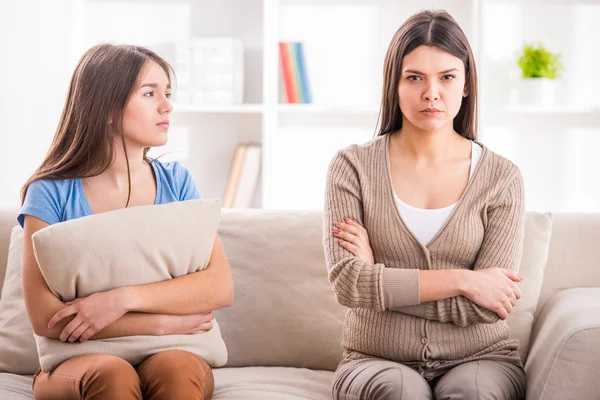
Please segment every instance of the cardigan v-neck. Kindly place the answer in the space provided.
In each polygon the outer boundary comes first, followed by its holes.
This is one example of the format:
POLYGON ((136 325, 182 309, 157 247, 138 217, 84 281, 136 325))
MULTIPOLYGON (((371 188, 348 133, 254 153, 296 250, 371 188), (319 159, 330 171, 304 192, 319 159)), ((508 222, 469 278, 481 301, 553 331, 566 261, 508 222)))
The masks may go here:
POLYGON ((470 176, 466 187, 458 201, 453 204, 454 207, 446 219, 432 239, 427 243, 423 243, 415 234, 403 217, 397 205, 397 198, 392 184, 390 152, 389 148, 390 144, 390 135, 385 135, 385 158, 388 182, 395 206, 398 213, 398 217, 402 225, 413 238, 416 241, 420 244, 424 251, 428 251, 429 247, 442 233, 463 201, 463 199, 468 193, 472 182, 476 175, 482 160, 486 155, 487 151, 487 148, 481 144, 474 142, 482 148, 481 156, 470 176))

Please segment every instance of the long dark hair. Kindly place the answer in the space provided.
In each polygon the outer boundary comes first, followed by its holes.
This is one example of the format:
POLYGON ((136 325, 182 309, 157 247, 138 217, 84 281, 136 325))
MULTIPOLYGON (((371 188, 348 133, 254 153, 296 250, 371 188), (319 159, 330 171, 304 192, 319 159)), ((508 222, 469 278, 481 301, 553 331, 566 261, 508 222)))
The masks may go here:
MULTIPOLYGON (((156 62, 165 71, 170 83, 173 69, 165 60, 150 50, 141 46, 101 44, 93 47, 86 51, 78 62, 71 79, 65 104, 52 143, 41 165, 26 182, 21 191, 21 201, 24 202, 28 187, 34 181, 48 179, 55 180, 96 176, 105 171, 112 163, 115 157, 114 142, 115 134, 121 137, 127 163, 129 184, 128 206, 131 193, 131 181, 125 141, 123 134, 122 121, 125 107, 135 88, 140 71, 150 61, 156 62)), ((149 148, 146 148, 143 156, 145 161, 149 148)))
POLYGON ((422 11, 412 16, 402 24, 393 37, 390 44, 385 58, 382 96, 378 127, 378 135, 383 135, 394 132, 402 128, 402 114, 399 106, 398 89, 403 58, 409 53, 421 45, 434 46, 449 53, 462 60, 465 67, 465 79, 468 95, 462 99, 462 103, 459 111, 453 122, 453 127, 456 132, 468 139, 477 140, 477 73, 473 54, 466 36, 455 20, 445 11, 438 11, 422 11))

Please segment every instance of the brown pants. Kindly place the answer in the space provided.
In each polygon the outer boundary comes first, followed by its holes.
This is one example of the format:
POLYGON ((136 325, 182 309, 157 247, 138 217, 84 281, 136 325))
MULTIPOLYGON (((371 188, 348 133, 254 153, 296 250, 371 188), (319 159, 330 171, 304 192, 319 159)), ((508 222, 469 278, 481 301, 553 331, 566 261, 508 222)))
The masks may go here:
POLYGON ((39 400, 94 400, 109 399, 113 400, 144 399, 151 400, 168 399, 211 399, 214 392, 214 379, 211 367, 200 357, 186 351, 173 350, 158 353, 150 357, 135 368, 125 360, 114 356, 99 354, 89 354, 75 357, 63 363, 50 373, 36 372, 33 383, 34 399, 39 400))
POLYGON ((407 366, 390 361, 369 359, 347 367, 335 373, 333 387, 333 399, 338 400, 438 400, 463 399, 468 400, 520 400, 525 398, 526 376, 522 368, 510 363, 486 360, 470 362, 456 366, 440 377, 430 382, 426 381, 418 372, 407 366))

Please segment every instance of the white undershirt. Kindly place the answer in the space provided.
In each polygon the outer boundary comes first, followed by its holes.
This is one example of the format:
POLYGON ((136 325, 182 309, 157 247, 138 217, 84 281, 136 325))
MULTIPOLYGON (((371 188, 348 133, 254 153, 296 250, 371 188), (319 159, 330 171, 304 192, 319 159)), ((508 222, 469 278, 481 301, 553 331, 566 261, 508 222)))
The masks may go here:
MULTIPOLYGON (((403 202, 394 191, 394 196, 396 201, 398 210, 404 222, 419 240, 423 245, 427 246, 443 226, 450 215, 458 203, 458 202, 443 208, 435 209, 424 209, 414 207, 403 202)), ((472 140, 471 166, 470 169, 469 181, 472 178, 475 168, 481 157, 483 148, 472 140)))

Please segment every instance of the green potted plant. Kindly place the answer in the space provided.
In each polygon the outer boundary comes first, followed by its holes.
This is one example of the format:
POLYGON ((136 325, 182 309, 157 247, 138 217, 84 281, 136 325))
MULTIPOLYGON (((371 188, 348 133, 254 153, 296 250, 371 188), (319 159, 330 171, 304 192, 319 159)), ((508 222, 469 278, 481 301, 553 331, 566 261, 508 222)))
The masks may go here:
POLYGON ((553 53, 547 49, 541 42, 536 45, 532 44, 525 44, 521 50, 517 62, 522 74, 520 93, 520 101, 525 104, 546 105, 552 105, 555 103, 556 81, 563 69, 563 66, 560 60, 561 55, 557 53, 553 53))

